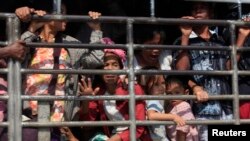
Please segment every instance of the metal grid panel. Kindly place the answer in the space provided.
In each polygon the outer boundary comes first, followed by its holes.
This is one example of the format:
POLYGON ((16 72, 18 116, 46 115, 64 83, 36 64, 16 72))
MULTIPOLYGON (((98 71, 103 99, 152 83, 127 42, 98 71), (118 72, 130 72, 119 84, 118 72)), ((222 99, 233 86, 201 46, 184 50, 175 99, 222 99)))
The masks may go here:
MULTIPOLYGON (((211 96, 210 99, 219 99, 226 100, 231 99, 234 103, 234 120, 222 121, 211 120, 203 121, 188 121, 187 124, 249 124, 250 120, 239 120, 239 99, 250 99, 250 97, 246 95, 238 96, 238 85, 237 87, 238 74, 250 74, 248 71, 237 71, 237 62, 235 56, 237 49, 234 42, 235 38, 234 31, 236 25, 245 25, 245 22, 235 21, 209 20, 205 21, 195 21, 175 19, 147 18, 137 18, 117 17, 103 17, 99 19, 102 21, 127 22, 127 45, 124 46, 128 50, 129 62, 129 69, 124 71, 114 71, 110 73, 119 74, 129 74, 129 96, 122 97, 112 96, 84 96, 80 97, 70 96, 62 96, 58 97, 46 96, 21 96, 21 73, 37 73, 39 70, 20 69, 20 62, 10 60, 8 66, 8 90, 9 96, 3 97, 0 99, 5 101, 8 97, 8 121, 0 125, 3 126, 8 126, 8 135, 10 141, 16 141, 21 140, 22 127, 29 127, 74 126, 99 126, 106 125, 110 126, 115 125, 130 125, 131 140, 135 141, 135 131, 137 125, 168 124, 173 124, 173 122, 147 121, 136 121, 134 108, 135 104, 135 100, 144 99, 195 99, 195 96, 136 96, 133 94, 134 90, 134 84, 133 79, 136 74, 150 73, 154 74, 158 73, 163 74, 173 73, 180 74, 184 73, 190 75, 194 74, 215 75, 213 74, 222 75, 232 75, 233 95, 215 96, 211 96), (134 23, 144 23, 170 24, 183 23, 203 24, 207 24, 230 25, 232 42, 232 47, 228 49, 231 51, 232 58, 233 70, 229 71, 202 72, 196 71, 160 71, 156 72, 152 71, 135 71, 133 68, 133 61, 134 49, 139 48, 149 48, 153 46, 137 45, 133 45, 133 37, 132 35, 134 23), (46 122, 42 123, 38 122, 21 122, 21 101, 34 99, 37 100, 46 101, 58 99, 72 100, 76 100, 77 97, 77 100, 100 99, 129 99, 130 105, 129 109, 130 115, 130 120, 122 122, 101 121, 97 122, 62 122, 58 123, 46 122)), ((18 35, 18 22, 13 14, 0 13, 0 17, 7 17, 7 22, 8 43, 14 42, 18 35)), ((85 70, 84 71, 70 70, 53 70, 52 73, 69 73, 74 74, 87 73, 85 74, 92 73, 85 70)), ((85 16, 62 16, 58 17, 76 21, 86 21, 90 19, 85 16)), ((105 74, 111 72, 100 70, 96 70, 96 74, 105 74)), ((43 18, 49 20, 54 18, 58 18, 54 15, 48 15, 43 18)), ((91 45, 77 44, 79 45, 71 45, 76 48, 82 46, 91 47, 91 45)), ((34 47, 40 44, 29 43, 28 47, 34 47)), ((169 46, 162 46, 157 47, 176 49, 169 46)), ((47 73, 52 70, 43 70, 39 72, 47 73)), ((58 44, 50 47, 58 47, 64 44, 58 44)), ((122 44, 120 48, 125 48, 122 44)), ((0 72, 6 73, 6 71, 4 70, 0 72)), ((194 48, 198 49, 200 48, 193 47, 194 48)))

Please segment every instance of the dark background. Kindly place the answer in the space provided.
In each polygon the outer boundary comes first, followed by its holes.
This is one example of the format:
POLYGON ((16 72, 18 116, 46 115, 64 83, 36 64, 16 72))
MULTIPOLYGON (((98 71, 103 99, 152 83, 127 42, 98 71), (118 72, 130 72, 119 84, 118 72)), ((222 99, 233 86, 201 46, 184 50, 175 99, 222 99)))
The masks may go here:
MULTIPOLYGON (((96 11, 100 12, 105 16, 117 16, 150 17, 150 0, 65 0, 68 10, 68 14, 77 15, 87 15, 88 11, 96 11)), ((186 2, 183 0, 155 0, 155 17, 172 18, 178 18, 184 15, 188 15, 188 11, 190 6, 190 2, 186 2)), ((51 8, 53 0, 4 0, 0 5, 0 12, 9 12, 13 13, 17 7, 26 6, 32 7, 36 9, 44 9, 51 8)), ((215 18, 220 19, 232 19, 237 18, 237 8, 234 4, 224 3, 218 3, 214 5, 214 10, 216 14, 215 18)), ((166 43, 171 44, 176 37, 180 34, 177 26, 163 26, 167 36, 166 43)), ((67 34, 74 36, 77 32, 81 24, 79 23, 69 23, 67 29, 67 34)), ((1 20, 0 27, 0 32, 1 34, 0 39, 5 41, 5 35, 2 33, 5 33, 5 22, 1 20)), ((243 4, 243 13, 248 13, 250 10, 249 5, 243 4)))

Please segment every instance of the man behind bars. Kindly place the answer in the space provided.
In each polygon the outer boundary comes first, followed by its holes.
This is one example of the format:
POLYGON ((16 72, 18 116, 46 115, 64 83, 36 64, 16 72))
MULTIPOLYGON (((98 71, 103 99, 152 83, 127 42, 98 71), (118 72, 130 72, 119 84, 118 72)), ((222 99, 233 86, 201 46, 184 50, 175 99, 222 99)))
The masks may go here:
MULTIPOLYGON (((193 108, 196 119, 201 120, 211 120, 232 119, 232 107, 231 102, 215 100, 211 101, 207 101, 208 95, 215 95, 230 94, 231 92, 228 81, 228 78, 224 76, 200 75, 193 75, 189 82, 189 86, 190 86, 193 92, 197 97, 198 102, 194 102, 194 108, 193 108)), ((229 53, 225 51, 195 50, 183 50, 179 51, 174 55, 176 64, 175 65, 176 69, 181 70, 193 70, 198 71, 202 70, 206 71, 221 70, 226 70, 226 62, 229 56, 228 55, 229 53)), ((180 44, 184 46, 190 45, 197 46, 208 46, 221 48, 225 44, 223 40, 214 32, 209 29, 209 26, 205 25, 197 25, 193 26, 189 25, 181 25, 180 28, 182 35, 178 41, 177 39, 177 44, 180 44)), ((213 14, 212 7, 211 3, 196 2, 192 5, 191 16, 185 16, 181 18, 193 20, 197 19, 199 20, 212 18, 213 14)), ((208 133, 206 125, 198 125, 199 139, 201 141, 208 141, 208 133)))

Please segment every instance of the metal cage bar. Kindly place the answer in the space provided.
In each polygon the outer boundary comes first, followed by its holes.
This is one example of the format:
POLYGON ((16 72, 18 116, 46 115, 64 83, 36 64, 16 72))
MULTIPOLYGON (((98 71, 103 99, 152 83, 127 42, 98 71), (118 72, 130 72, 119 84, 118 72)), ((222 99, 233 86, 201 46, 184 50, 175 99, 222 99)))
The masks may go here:
MULTIPOLYGON (((22 102, 21 97, 22 91, 21 93, 22 88, 22 84, 21 69, 21 65, 19 61, 15 60, 14 63, 14 76, 13 74, 15 93, 13 93, 11 94, 16 96, 14 96, 15 114, 15 141, 22 141, 22 124, 21 126, 22 120, 22 102)), ((13 30, 12 37, 14 41, 19 39, 20 34, 20 22, 18 18, 16 17, 14 17, 13 20, 13 30)))
MULTIPOLYGON (((14 68, 13 64, 14 64, 12 59, 9 59, 8 66, 8 73, 7 77, 8 83, 8 92, 9 96, 8 103, 8 140, 11 141, 15 141, 15 126, 16 128, 15 121, 15 107, 14 84, 13 75, 14 77, 14 68)), ((6 30, 8 42, 10 43, 14 41, 13 36, 13 18, 9 17, 6 20, 6 30)))
POLYGON ((133 21, 132 19, 128 19, 127 22, 127 35, 128 53, 128 65, 129 73, 128 77, 129 81, 129 97, 130 95, 129 102, 129 118, 131 122, 130 125, 130 139, 131 141, 135 141, 136 139, 136 125, 135 110, 136 100, 135 102, 134 85, 134 78, 135 74, 134 73, 134 69, 133 65, 134 59, 133 40, 133 21))

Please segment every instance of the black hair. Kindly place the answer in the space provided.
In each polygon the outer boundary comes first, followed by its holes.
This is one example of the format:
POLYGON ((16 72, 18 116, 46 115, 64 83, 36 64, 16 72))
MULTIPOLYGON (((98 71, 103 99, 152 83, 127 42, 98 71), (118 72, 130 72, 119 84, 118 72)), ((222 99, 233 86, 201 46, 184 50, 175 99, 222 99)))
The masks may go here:
MULTIPOLYGON (((54 12, 53 1, 54 0, 34 0, 32 6, 33 4, 33 8, 37 10, 43 10, 50 14, 52 14, 54 12)), ((67 0, 61 0, 61 4, 64 4, 66 6, 67 4, 67 2, 66 4, 67 0)))
POLYGON ((190 10, 189 8, 190 14, 191 14, 192 9, 193 11, 193 6, 197 4, 201 4, 206 6, 208 8, 209 14, 210 19, 214 19, 215 17, 215 13, 214 9, 217 9, 215 7, 215 3, 209 2, 190 2, 189 5, 190 10))
POLYGON ((162 30, 156 25, 144 25, 138 24, 140 25, 135 25, 134 33, 135 39, 135 43, 140 44, 142 44, 147 41, 153 39, 153 38, 156 34, 160 34, 160 38, 161 38, 160 42, 163 43, 164 43, 164 42, 166 38, 165 32, 162 30))
MULTIPOLYGON (((104 57, 104 62, 105 62, 111 58, 117 60, 119 64, 120 68, 121 69, 125 68, 124 67, 123 63, 121 59, 118 55, 114 54, 115 55, 105 56, 104 57)), ((103 67, 104 67, 104 66, 103 65, 103 67)), ((102 67, 102 69, 103 69, 103 68, 102 67)))
POLYGON ((168 75, 165 81, 166 85, 170 85, 174 83, 175 83, 184 88, 184 89, 188 89, 189 88, 188 85, 188 77, 179 75, 168 75))

